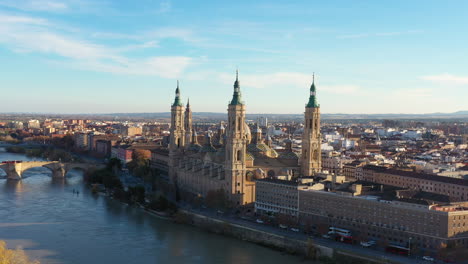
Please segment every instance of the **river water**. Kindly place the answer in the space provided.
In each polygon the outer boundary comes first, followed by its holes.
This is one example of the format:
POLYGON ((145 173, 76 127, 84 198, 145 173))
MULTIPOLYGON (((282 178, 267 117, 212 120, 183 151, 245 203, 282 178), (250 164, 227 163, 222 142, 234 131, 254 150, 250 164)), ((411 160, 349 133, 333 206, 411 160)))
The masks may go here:
MULTIPOLYGON (((230 263, 234 264, 265 263, 271 264, 280 263, 308 263, 299 257, 282 254, 273 250, 231 238, 205 232, 193 227, 177 224, 149 215, 140 209, 125 205, 107 198, 91 194, 83 184, 81 171, 72 171, 67 174, 66 180, 53 181, 49 170, 45 168, 34 168, 25 172, 21 181, 6 180, 4 171, 0 170, 0 240, 6 240, 9 247, 22 246, 28 255, 45 263, 101 264, 174 263, 230 263), (73 193, 74 189, 79 191, 79 195, 73 193)), ((0 161, 11 160, 32 160, 24 155, 7 153, 0 147, 0 161)))

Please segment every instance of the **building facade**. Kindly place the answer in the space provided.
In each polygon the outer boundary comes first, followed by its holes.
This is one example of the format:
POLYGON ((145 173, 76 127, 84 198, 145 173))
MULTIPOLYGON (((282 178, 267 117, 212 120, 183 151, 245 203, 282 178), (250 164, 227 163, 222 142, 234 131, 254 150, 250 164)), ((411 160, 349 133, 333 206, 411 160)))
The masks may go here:
POLYGON ((266 143, 259 125, 252 132, 245 119, 246 105, 242 98, 238 73, 234 84, 234 92, 228 106, 228 119, 226 128, 219 129, 216 136, 207 130, 203 145, 198 144, 198 136, 192 127, 192 118, 190 104, 185 109, 182 103, 179 85, 177 85, 175 100, 171 107, 171 121, 169 151, 169 177, 178 190, 189 192, 198 196, 206 196, 208 192, 222 189, 230 201, 235 205, 241 205, 252 204, 255 200, 255 180, 268 177, 273 178, 284 176, 288 177, 297 176, 304 172, 308 176, 320 170, 320 116, 319 106, 316 101, 315 84, 311 84, 309 102, 306 107, 305 117, 308 127, 305 138, 308 143, 304 145, 306 156, 302 158, 291 150, 286 151, 279 154, 266 143))
POLYGON ((362 179, 368 181, 406 188, 415 189, 448 196, 459 201, 464 201, 468 200, 468 181, 463 179, 459 179, 440 176, 429 174, 419 173, 408 171, 397 170, 379 166, 368 165, 363 167, 363 172, 362 179))
POLYGON ((434 252, 448 245, 468 246, 468 203, 437 204, 429 205, 405 199, 388 200, 374 195, 363 195, 344 192, 331 192, 308 190, 299 191, 299 211, 301 223, 310 223, 313 229, 320 233, 325 234, 333 227, 349 230, 354 240, 361 241, 375 240, 381 246, 396 245, 419 250, 425 252, 434 252))

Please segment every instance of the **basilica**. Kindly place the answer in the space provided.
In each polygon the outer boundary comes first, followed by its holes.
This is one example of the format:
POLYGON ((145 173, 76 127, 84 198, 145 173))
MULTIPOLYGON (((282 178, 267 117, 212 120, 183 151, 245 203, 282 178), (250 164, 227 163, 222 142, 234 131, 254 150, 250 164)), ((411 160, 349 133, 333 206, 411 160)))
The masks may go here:
POLYGON ((171 121, 169 151, 169 178, 178 189, 203 197, 210 191, 223 190, 232 203, 238 205, 245 205, 255 202, 255 180, 265 178, 273 178, 285 176, 289 179, 301 176, 311 176, 321 170, 320 107, 317 102, 315 84, 312 80, 309 100, 305 106, 304 121, 304 129, 302 139, 302 149, 300 154, 293 152, 292 141, 287 139, 285 143, 286 149, 279 153, 272 148, 272 141, 270 137, 264 136, 258 124, 251 128, 247 125, 245 117, 246 111, 246 105, 242 98, 237 72, 233 95, 228 106, 228 115, 226 128, 221 124, 216 134, 207 132, 201 146, 198 141, 198 136, 192 125, 192 109, 188 102, 185 108, 181 98, 179 85, 177 85, 175 99, 171 107, 171 121))

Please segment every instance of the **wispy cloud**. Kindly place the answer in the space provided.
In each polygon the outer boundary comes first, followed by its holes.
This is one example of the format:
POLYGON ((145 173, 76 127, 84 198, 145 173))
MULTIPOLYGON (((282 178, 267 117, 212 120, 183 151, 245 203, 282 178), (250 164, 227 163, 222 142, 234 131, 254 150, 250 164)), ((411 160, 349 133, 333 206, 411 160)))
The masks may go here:
MULTIPOLYGON (((278 73, 264 74, 241 74, 240 77, 241 84, 245 86, 260 89, 275 87, 286 87, 303 89, 310 86, 312 81, 312 75, 308 74, 293 72, 276 72, 278 73)), ((360 92, 361 88, 355 85, 317 85, 318 93, 345 94, 354 94, 360 92)), ((218 75, 219 80, 225 83, 232 83, 233 79, 233 74, 222 73, 218 75)))
POLYGON ((433 96, 433 91, 432 89, 424 88, 413 88, 409 89, 400 89, 393 91, 393 95, 399 98, 413 99, 420 98, 432 98, 433 96))
POLYGON ((66 1, 48 0, 4 0, 0 2, 0 6, 23 10, 28 11, 46 11, 57 12, 64 11, 70 9, 66 1))
POLYGON ((39 53, 56 56, 51 59, 60 64, 82 69, 123 74, 153 75, 165 78, 174 78, 180 75, 193 62, 193 58, 181 56, 152 56, 148 58, 140 59, 135 59, 124 55, 124 53, 134 50, 140 49, 153 48, 158 46, 158 41, 149 41, 134 45, 130 45, 119 47, 110 47, 102 44, 98 44, 88 40, 75 37, 70 34, 55 32, 55 26, 51 22, 44 19, 34 17, 5 15, 0 14, 0 42, 15 52, 28 53, 39 53), (63 60, 56 59, 57 56, 63 60))
POLYGON ((442 83, 459 84, 468 84, 468 76, 458 76, 446 73, 443 74, 435 75, 421 76, 420 79, 429 81, 442 83))
POLYGON ((171 11, 172 6, 170 1, 162 1, 159 5, 159 10, 158 8, 157 13, 166 13, 170 11, 171 11))
POLYGON ((409 30, 407 31, 388 32, 368 33, 362 33, 350 34, 340 35, 336 37, 339 39, 354 39, 372 37, 387 37, 405 35, 407 35, 421 33, 424 31, 418 30, 409 30))

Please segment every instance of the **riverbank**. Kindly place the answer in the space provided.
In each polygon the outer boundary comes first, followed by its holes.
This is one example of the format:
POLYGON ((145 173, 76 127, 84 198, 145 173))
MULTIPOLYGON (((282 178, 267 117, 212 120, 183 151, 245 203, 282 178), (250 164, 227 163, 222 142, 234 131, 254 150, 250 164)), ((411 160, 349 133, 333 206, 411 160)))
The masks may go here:
POLYGON ((20 154, 24 154, 28 157, 35 158, 40 158, 50 160, 61 161, 65 162, 80 161, 74 157, 70 152, 51 146, 26 146, 10 145, 4 147, 7 153, 11 153, 20 154))
POLYGON ((198 228, 207 232, 233 238, 258 245, 288 254, 300 256, 307 260, 318 263, 335 264, 366 264, 377 263, 381 264, 388 263, 399 263, 383 259, 378 259, 368 256, 364 256, 352 251, 348 251, 318 244, 312 237, 306 240, 293 238, 285 235, 281 235, 255 228, 251 226, 247 226, 223 219, 221 219, 202 213, 179 208, 176 213, 170 213, 153 210, 138 204, 130 204, 113 198, 105 194, 109 198, 116 200, 124 204, 141 208, 152 216, 179 224, 191 226, 198 228))
POLYGON ((329 264, 369 264, 376 263, 380 264, 391 263, 399 263, 383 258, 374 258, 370 256, 360 254, 356 252, 348 251, 318 244, 314 239, 310 237, 305 240, 297 239, 287 236, 278 234, 239 224, 222 219, 218 219, 210 216, 182 209, 178 210, 177 215, 173 216, 173 220, 178 223, 193 226, 204 230, 213 233, 231 237, 244 241, 256 244, 289 254, 301 256, 309 260, 329 264))

